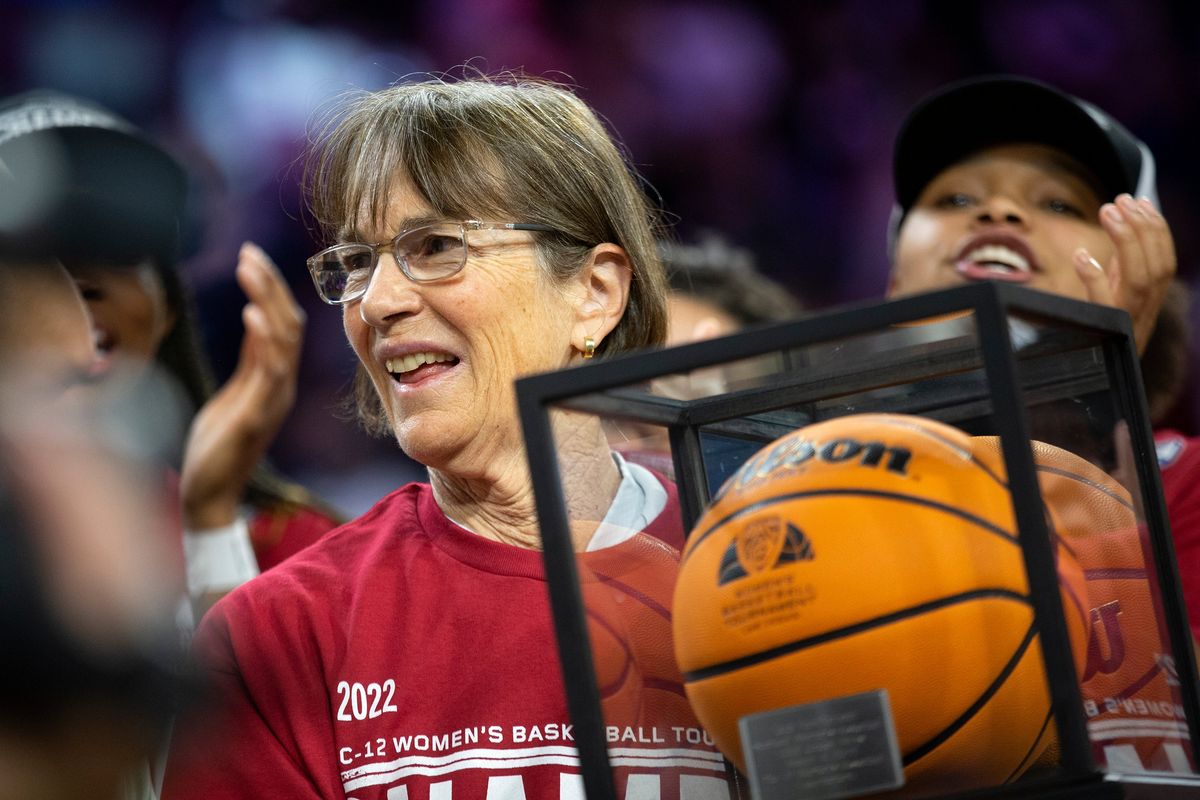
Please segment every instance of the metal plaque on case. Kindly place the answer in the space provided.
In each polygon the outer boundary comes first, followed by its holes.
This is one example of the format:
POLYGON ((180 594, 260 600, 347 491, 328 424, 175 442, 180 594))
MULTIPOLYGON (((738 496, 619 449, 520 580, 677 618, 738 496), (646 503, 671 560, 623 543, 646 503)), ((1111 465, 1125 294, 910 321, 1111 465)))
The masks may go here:
POLYGON ((749 780, 755 800, 833 800, 896 788, 904 784, 900 754, 886 690, 878 690, 744 716, 739 723, 749 780))

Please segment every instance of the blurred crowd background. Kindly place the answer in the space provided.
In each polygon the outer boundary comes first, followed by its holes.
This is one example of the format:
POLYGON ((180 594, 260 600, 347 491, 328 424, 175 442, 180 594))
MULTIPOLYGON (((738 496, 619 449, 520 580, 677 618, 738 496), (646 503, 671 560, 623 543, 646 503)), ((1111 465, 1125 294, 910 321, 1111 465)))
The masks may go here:
MULTIPOLYGON (((45 86, 96 99, 142 127, 186 163, 197 181, 186 271, 196 290, 206 337, 221 378, 233 368, 241 335, 241 295, 232 277, 238 244, 252 238, 274 256, 310 316, 297 407, 271 453, 276 464, 350 514, 359 513, 385 492, 418 474, 391 441, 369 440, 337 407, 348 392, 355 362, 341 331, 339 312, 316 301, 303 261, 317 246, 305 224, 297 185, 305 136, 319 110, 349 89, 370 89, 429 73, 515 69, 568 82, 611 123, 674 222, 674 236, 687 240, 714 229, 756 254, 762 271, 790 287, 811 308, 880 297, 886 284, 885 227, 892 201, 890 173, 891 143, 906 109, 944 82, 991 71, 1017 73, 1048 81, 1104 107, 1149 144, 1158 159, 1162 205, 1176 237, 1181 275, 1193 285, 1200 276, 1200 162, 1195 153, 1200 120, 1200 5, 1142 0, 1010 0, 990 3, 857 0, 838 2, 683 0, 404 0, 385 6, 364 0, 247 0, 111 2, 100 0, 0 0, 0 96, 45 86)), ((1169 421, 1192 434, 1200 432, 1200 381, 1194 379, 1169 421)))

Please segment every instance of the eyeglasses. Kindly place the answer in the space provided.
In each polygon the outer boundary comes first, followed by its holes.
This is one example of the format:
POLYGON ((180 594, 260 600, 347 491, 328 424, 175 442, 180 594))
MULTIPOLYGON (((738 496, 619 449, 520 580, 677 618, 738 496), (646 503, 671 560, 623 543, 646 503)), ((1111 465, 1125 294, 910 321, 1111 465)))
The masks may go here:
POLYGON ((426 225, 402 231, 388 243, 379 245, 358 243, 339 244, 323 250, 311 257, 306 262, 319 295, 324 302, 335 305, 345 304, 363 296, 383 251, 390 249, 404 275, 413 282, 422 283, 445 279, 459 272, 465 264, 468 256, 468 231, 505 230, 555 232, 555 228, 537 223, 491 223, 468 220, 460 222, 443 222, 426 225))

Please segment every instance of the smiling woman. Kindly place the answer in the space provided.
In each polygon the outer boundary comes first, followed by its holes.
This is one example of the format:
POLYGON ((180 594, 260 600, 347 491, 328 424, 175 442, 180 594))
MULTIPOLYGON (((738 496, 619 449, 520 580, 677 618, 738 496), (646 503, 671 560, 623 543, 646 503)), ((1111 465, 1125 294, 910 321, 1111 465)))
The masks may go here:
MULTIPOLYGON (((912 110, 896 142, 894 173, 898 203, 892 226, 893 262, 890 291, 897 296, 981 280, 1016 282, 1054 294, 1118 307, 1130 313, 1151 412, 1161 411, 1180 386, 1188 338, 1178 298, 1184 289, 1173 281, 1177 262, 1171 232, 1157 205, 1154 160, 1148 148, 1102 110, 1043 83, 1000 75, 943 87, 912 110)), ((1089 730, 1098 761, 1131 769, 1175 769, 1167 754, 1189 746, 1176 732, 1166 732, 1145 708, 1177 708, 1170 689, 1153 683, 1137 659, 1163 659, 1166 645, 1157 639, 1131 644, 1154 626, 1134 623, 1140 614, 1154 614, 1144 595, 1099 577, 1121 572, 1117 564, 1142 563, 1142 543, 1136 535, 1104 536, 1095 504, 1087 504, 1075 551, 1088 577, 1092 627, 1088 652, 1122 641, 1098 677, 1096 668, 1083 676, 1081 692, 1089 708, 1089 730), (1108 680, 1123 681, 1122 686, 1122 702, 1114 702, 1108 680)), ((1158 433, 1164 493, 1194 632, 1200 609, 1200 483, 1196 478, 1200 444, 1170 430, 1158 433)), ((1112 441, 1111 421, 1087 420, 1088 443, 1112 441)), ((1044 486, 1045 497, 1053 505, 1054 493, 1044 486)), ((1055 417, 1056 426, 1070 417, 1055 417)))
POLYGON ((993 280, 1027 284, 1035 288, 1083 300, 1090 299, 1088 289, 1075 270, 1074 255, 1081 247, 1101 262, 1109 262, 1116 248, 1100 222, 1100 192, 1098 182, 1080 162, 1050 147, 1036 144, 1012 144, 989 147, 941 171, 921 192, 908 213, 895 255, 893 293, 904 294, 944 287, 954 281, 993 280))
MULTIPOLYGON (((312 212, 330 245, 307 261, 321 299, 341 308, 346 335, 359 361, 358 411, 368 429, 390 433, 406 453, 428 467, 430 483, 404 486, 310 550, 226 598, 197 634, 197 653, 212 670, 227 706, 229 726, 207 743, 188 725, 174 743, 167 783, 168 797, 395 797, 506 794, 534 797, 569 795, 579 783, 579 765, 569 732, 547 745, 541 731, 570 731, 547 599, 538 528, 513 384, 518 377, 661 343, 665 334, 665 277, 654 238, 655 216, 624 157, 590 109, 570 92, 550 83, 508 77, 401 85, 347 102, 318 137, 307 177, 312 212)), ((664 479, 613 454, 595 417, 561 412, 555 420, 567 500, 582 566, 601 575, 640 575, 635 597, 658 596, 673 580, 683 536, 674 487, 664 479)), ((631 603, 599 586, 588 597, 603 608, 609 650, 597 655, 622 681, 618 724, 699 727, 686 708, 643 705, 622 628, 631 603)), ((701 784, 707 797, 730 796, 722 761, 710 745, 687 749, 656 735, 627 762, 658 765, 637 778, 701 784)), ((656 688, 681 689, 681 677, 667 669, 655 673, 656 688)), ((646 644, 673 665, 668 637, 646 644)), ((630 780, 631 768, 618 769, 618 783, 630 780)))

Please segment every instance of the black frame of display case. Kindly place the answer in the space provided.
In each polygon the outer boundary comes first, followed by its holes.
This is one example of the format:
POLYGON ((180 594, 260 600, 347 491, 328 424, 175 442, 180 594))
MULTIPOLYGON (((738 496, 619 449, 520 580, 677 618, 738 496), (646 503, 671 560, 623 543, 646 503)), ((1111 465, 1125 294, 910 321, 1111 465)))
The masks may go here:
MULTIPOLYGON (((1017 363, 1010 342, 1008 316, 1012 312, 1065 329, 1081 330, 1100 337, 1108 383, 1129 430, 1171 646, 1179 675, 1193 758, 1200 757, 1200 700, 1197 695, 1196 662, 1184 606, 1129 316, 1124 312, 1008 284, 984 282, 882 303, 854 304, 819 316, 749 329, 720 339, 618 357, 517 380, 516 391, 540 525, 551 608, 586 796, 592 800, 616 800, 603 720, 549 412, 557 405, 658 423, 668 428, 685 531, 695 523, 709 498, 699 432, 702 426, 788 405, 787 387, 728 394, 688 401, 635 395, 624 388, 662 377, 869 333, 971 311, 978 337, 973 350, 981 361, 1013 498, 1040 498, 1026 412, 1018 390, 1017 363)), ((961 794, 955 797, 1109 797, 1200 798, 1200 776, 1108 773, 1098 769, 1092 753, 1061 602, 1052 546, 1040 503, 1013 502, 1016 519, 1020 538, 1036 623, 1045 644, 1042 651, 1061 751, 1060 769, 1044 779, 961 794)), ((843 378, 855 372, 840 367, 843 378)))

